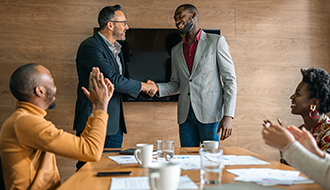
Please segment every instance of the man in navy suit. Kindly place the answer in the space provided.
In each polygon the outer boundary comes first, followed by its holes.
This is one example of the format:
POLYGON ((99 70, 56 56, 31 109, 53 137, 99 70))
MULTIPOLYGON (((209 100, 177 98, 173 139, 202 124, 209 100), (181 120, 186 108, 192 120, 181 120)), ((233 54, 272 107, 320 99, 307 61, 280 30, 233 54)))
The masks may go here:
MULTIPOLYGON (((99 67, 105 78, 109 78, 114 85, 115 90, 112 98, 108 106, 108 110, 109 118, 107 128, 107 134, 104 148, 121 148, 123 139, 123 133, 127 133, 124 119, 122 103, 122 93, 127 94, 135 98, 139 95, 140 91, 147 92, 151 86, 151 85, 128 78, 123 75, 125 72, 125 66, 121 46, 116 40, 125 40, 125 33, 129 28, 126 22, 126 18, 120 6, 119 5, 105 7, 99 12, 98 21, 100 29, 97 33, 83 41, 79 47, 77 54, 76 63, 77 70, 79 81, 77 91, 77 98, 75 111, 74 126, 78 137, 84 129, 88 117, 91 113, 93 105, 84 94, 80 87, 88 88, 89 74, 93 67, 99 67)), ((83 165, 78 162, 77 167, 79 169, 83 165)))

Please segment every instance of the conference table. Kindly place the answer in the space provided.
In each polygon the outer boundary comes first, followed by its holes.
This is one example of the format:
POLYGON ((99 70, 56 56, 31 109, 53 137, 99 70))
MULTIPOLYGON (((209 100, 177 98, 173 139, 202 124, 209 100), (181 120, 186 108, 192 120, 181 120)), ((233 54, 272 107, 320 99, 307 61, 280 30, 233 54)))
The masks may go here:
MULTIPOLYGON (((101 190, 110 190, 111 177, 96 177, 97 172, 124 171, 132 171, 132 175, 128 176, 112 176, 115 177, 129 177, 148 176, 148 168, 144 168, 138 167, 138 164, 127 164, 119 165, 114 161, 107 157, 110 156, 117 156, 122 155, 117 152, 108 152, 119 150, 117 149, 108 149, 102 154, 102 158, 97 162, 89 162, 84 165, 79 171, 74 174, 57 189, 60 190, 68 190, 77 189, 82 190, 86 189, 101 190)), ((281 163, 277 161, 272 161, 266 160, 260 155, 244 149, 237 147, 222 147, 224 155, 249 155, 262 160, 266 161, 271 164, 263 165, 245 165, 225 166, 222 175, 222 184, 235 183, 234 178, 237 176, 226 171, 226 169, 257 168, 268 168, 286 170, 296 170, 291 167, 281 163)), ((274 187, 282 189, 307 190, 320 190, 324 188, 315 183, 313 184, 297 184, 286 186, 279 185, 274 187)), ((181 176, 186 175, 197 185, 200 186, 200 170, 181 170, 181 176)), ((174 154, 177 155, 199 155, 199 147, 186 148, 176 147, 174 154)), ((305 177, 302 173, 300 175, 305 177)))

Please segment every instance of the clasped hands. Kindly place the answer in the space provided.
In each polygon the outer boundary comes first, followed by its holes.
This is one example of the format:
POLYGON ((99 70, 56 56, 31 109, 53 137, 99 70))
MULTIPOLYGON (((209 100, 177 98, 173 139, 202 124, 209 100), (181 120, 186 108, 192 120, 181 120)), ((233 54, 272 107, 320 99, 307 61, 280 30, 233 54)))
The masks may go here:
POLYGON ((157 85, 154 81, 150 80, 149 81, 148 79, 146 83, 142 82, 141 85, 142 83, 141 91, 142 91, 151 97, 153 97, 158 91, 159 90, 157 85))

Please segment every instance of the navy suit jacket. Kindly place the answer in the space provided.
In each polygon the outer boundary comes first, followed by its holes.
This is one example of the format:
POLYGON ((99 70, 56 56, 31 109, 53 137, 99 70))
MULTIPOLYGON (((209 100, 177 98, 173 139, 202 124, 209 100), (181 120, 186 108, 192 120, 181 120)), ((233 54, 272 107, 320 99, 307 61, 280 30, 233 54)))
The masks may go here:
MULTIPOLYGON (((85 95, 81 89, 82 86, 88 89, 89 81, 89 75, 93 67, 99 67, 100 71, 104 74, 104 77, 109 79, 114 84, 115 90, 108 106, 108 112, 109 116, 107 128, 107 135, 116 135, 120 126, 124 133, 127 133, 124 118, 122 104, 122 92, 136 98, 139 95, 141 87, 141 82, 127 78, 120 74, 118 64, 114 55, 100 35, 97 33, 82 42, 79 47, 76 59, 76 65, 79 81, 77 91, 77 98, 75 112, 74 125, 73 129, 80 133, 84 130, 87 120, 91 113, 93 105, 85 95)), ((125 73, 125 67, 122 52, 118 55, 120 56, 123 70, 122 73, 125 73)))

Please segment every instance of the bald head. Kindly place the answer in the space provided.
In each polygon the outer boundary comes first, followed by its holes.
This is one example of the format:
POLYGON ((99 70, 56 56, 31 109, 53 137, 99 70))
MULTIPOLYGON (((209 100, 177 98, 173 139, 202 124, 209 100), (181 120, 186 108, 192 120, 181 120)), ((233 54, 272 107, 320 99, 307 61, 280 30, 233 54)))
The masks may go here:
POLYGON ((55 99, 56 87, 53 79, 48 69, 41 65, 32 63, 21 66, 12 74, 10 81, 10 89, 12 93, 18 101, 23 101, 32 103, 44 109, 49 109, 55 107, 55 99))
POLYGON ((30 99, 34 92, 33 92, 35 87, 37 86, 37 82, 36 77, 37 76, 39 72, 36 68, 39 65, 35 63, 30 63, 25 65, 24 65, 15 70, 10 79, 10 88, 11 92, 17 100, 22 101, 27 101, 30 99))

